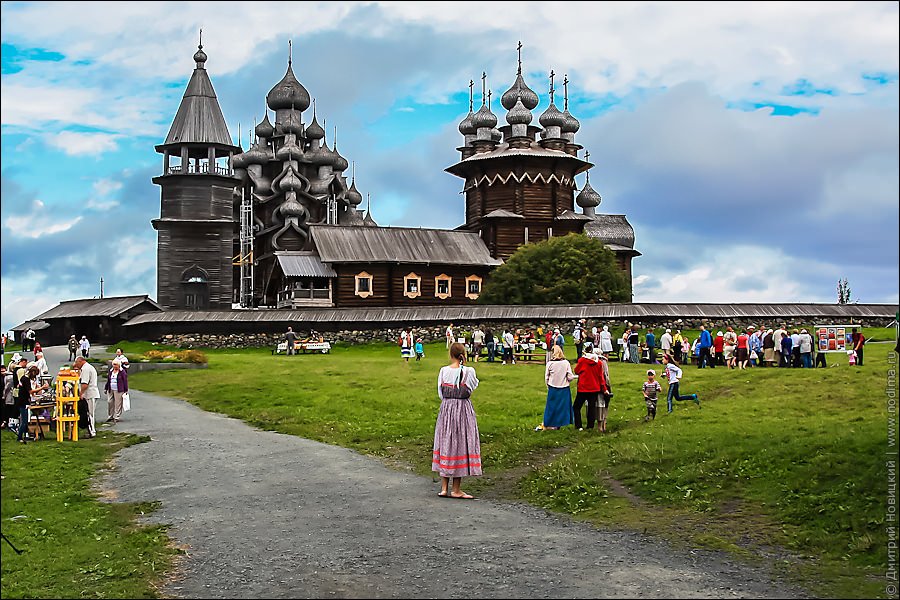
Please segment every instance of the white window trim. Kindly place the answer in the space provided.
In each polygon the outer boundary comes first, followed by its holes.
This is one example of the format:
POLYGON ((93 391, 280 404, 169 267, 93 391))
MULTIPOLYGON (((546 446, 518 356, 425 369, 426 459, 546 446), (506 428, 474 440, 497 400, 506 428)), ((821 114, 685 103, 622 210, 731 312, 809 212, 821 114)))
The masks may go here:
POLYGON ((452 278, 447 275, 443 273, 435 277, 435 297, 442 299, 448 298, 452 296, 452 278), (439 280, 444 280, 445 278, 447 281, 447 293, 440 293, 438 284, 439 280))
POLYGON ((529 234, 528 228, 526 225, 524 228, 524 243, 527 244, 528 242, 528 232, 529 234))
POLYGON ((476 275, 473 275, 466 277, 465 281, 466 289, 465 287, 466 292, 465 296, 470 299, 474 300, 478 298, 482 289, 483 281, 482 277, 476 275), (469 292, 469 283, 473 281, 477 281, 479 285, 479 293, 473 293, 469 292))
POLYGON ((420 276, 413 272, 412 272, 405 276, 404 277, 403 287, 404 293, 404 297, 412 298, 416 298, 421 296, 422 284, 420 276), (413 292, 408 291, 408 282, 414 279, 417 283, 417 291, 413 292))
POLYGON ((366 298, 374 294, 374 279, 371 275, 364 271, 360 273, 355 276, 355 295, 362 298, 366 298), (369 283, 369 291, 360 291, 359 287, 359 283, 361 279, 368 279, 369 283))

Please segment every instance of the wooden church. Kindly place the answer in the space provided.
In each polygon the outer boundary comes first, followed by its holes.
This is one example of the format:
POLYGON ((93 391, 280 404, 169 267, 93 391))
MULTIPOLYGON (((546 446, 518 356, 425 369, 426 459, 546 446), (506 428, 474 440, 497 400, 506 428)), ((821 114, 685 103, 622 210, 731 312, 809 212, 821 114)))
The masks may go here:
POLYGON ((631 277, 631 261, 634 256, 634 232, 624 215, 596 214, 601 198, 588 181, 577 191, 575 176, 593 167, 574 138, 581 124, 568 110, 568 79, 564 79, 564 110, 557 108, 551 71, 548 106, 532 126, 533 112, 541 99, 523 80, 520 43, 518 71, 513 85, 500 98, 507 124, 499 126, 483 74, 481 108, 474 112, 473 82, 469 86, 469 113, 458 126, 464 138, 460 160, 446 171, 463 179, 467 222, 453 230, 377 226, 369 210, 360 210, 363 197, 334 137, 330 146, 309 92, 296 78, 289 58, 286 74, 266 95, 266 115, 255 128, 255 141, 245 150, 233 143, 206 68, 207 56, 201 45, 193 57, 196 66, 165 142, 155 148, 163 157, 163 173, 152 180, 161 188, 161 216, 151 222, 158 233, 157 301, 164 308, 210 310, 233 308, 376 307, 469 304, 476 301, 491 271, 523 244, 575 232, 598 238, 615 253, 621 268, 631 277))

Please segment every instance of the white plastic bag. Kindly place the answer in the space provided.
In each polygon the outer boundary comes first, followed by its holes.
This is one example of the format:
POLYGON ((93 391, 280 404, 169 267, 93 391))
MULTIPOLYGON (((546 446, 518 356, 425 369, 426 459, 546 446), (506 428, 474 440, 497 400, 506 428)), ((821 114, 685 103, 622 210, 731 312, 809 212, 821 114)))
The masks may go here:
POLYGON ((123 412, 126 412, 130 410, 131 406, 130 401, 130 397, 128 392, 124 392, 122 397, 123 403, 123 412))

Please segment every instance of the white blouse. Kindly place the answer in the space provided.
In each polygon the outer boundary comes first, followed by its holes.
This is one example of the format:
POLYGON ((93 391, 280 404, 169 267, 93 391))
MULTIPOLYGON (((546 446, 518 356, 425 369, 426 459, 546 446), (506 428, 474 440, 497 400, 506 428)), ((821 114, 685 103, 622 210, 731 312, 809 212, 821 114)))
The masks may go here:
POLYGON ((438 376, 437 389, 439 398, 443 400, 442 387, 445 384, 453 385, 464 384, 470 392, 474 391, 479 385, 479 381, 476 375, 474 368, 462 366, 460 367, 452 367, 448 365, 441 368, 438 376), (460 376, 460 369, 462 369, 462 376, 460 376))

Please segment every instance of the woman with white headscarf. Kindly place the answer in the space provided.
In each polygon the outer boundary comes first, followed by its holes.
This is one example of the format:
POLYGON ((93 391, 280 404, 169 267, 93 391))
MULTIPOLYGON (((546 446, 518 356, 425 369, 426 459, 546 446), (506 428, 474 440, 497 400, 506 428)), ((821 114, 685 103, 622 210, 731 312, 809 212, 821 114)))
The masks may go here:
POLYGON ((608 355, 609 353, 613 351, 612 341, 612 337, 609 331, 608 325, 604 325, 599 335, 600 337, 600 350, 604 355, 608 355))

